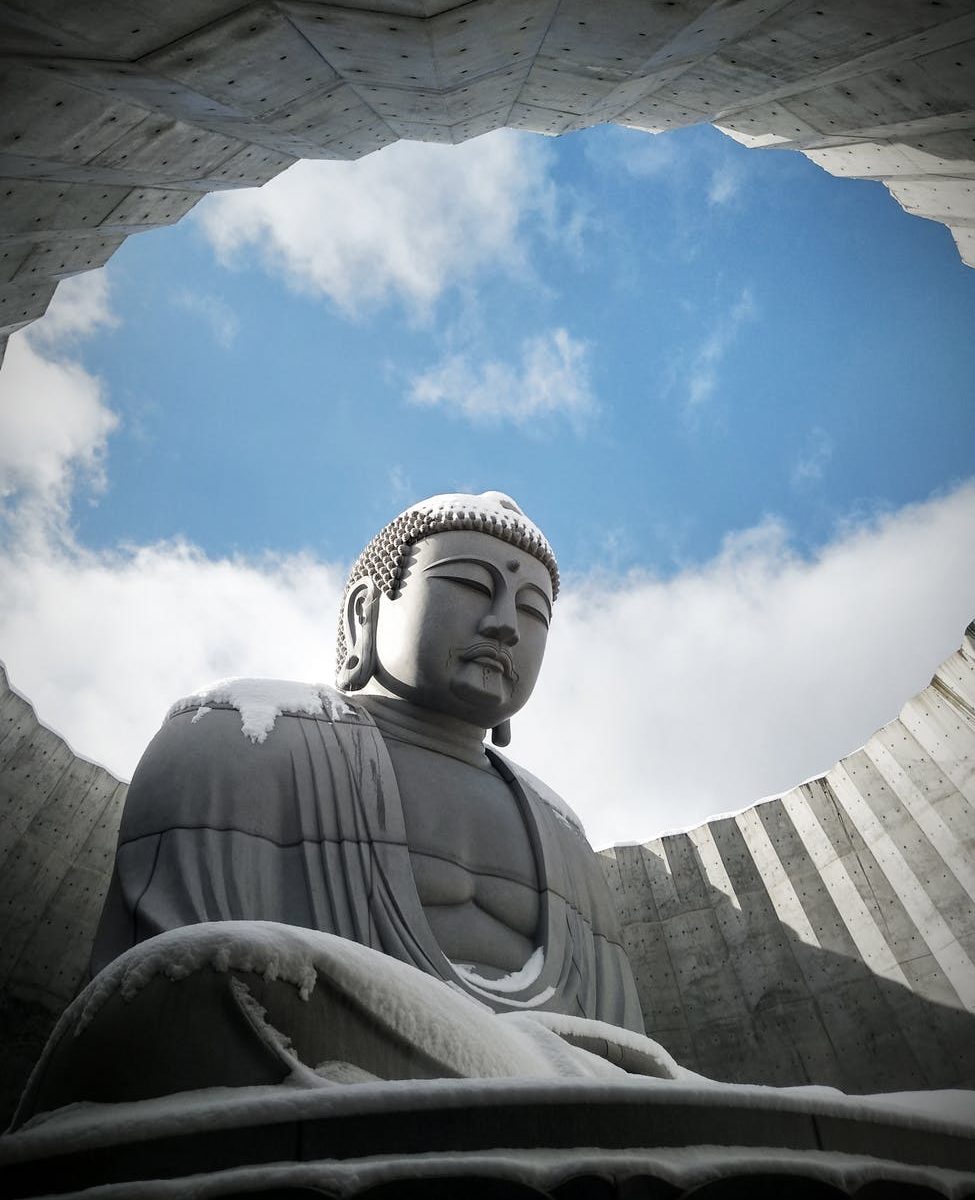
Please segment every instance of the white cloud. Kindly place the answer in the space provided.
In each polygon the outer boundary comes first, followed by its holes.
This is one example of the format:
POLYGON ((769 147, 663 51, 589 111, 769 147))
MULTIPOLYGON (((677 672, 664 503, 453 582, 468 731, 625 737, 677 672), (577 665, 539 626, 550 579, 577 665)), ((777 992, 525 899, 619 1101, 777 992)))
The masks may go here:
POLYGON ((401 464, 394 464, 387 473, 388 491, 393 504, 404 508, 416 499, 416 494, 410 477, 405 467, 401 464))
POLYGON ((755 306, 750 289, 744 287, 735 303, 713 325, 705 340, 690 354, 687 369, 680 373, 679 383, 684 394, 683 415, 689 426, 696 427, 701 417, 702 411, 719 386, 719 366, 736 340, 743 325, 755 315, 755 306))
POLYGON ((54 349, 90 334, 97 328, 118 323, 110 308, 108 286, 104 270, 62 281, 45 316, 28 330, 11 336, 0 375, 0 509, 9 517, 11 503, 17 501, 22 525, 29 518, 41 522, 65 516, 73 487, 82 480, 95 489, 104 485, 103 462, 108 437, 119 421, 108 407, 100 381, 73 360, 54 356, 54 349))
POLYGON ((268 269, 283 276, 297 289, 326 296, 350 314, 395 298, 423 314, 446 288, 484 269, 520 270, 528 259, 523 226, 534 216, 550 231, 554 221, 555 193, 547 175, 547 152, 537 139, 501 130, 456 146, 401 141, 355 162, 300 162, 258 190, 216 192, 199 206, 195 215, 223 261, 230 263, 255 246, 268 269))
POLYGON ((232 347, 239 333, 240 323, 236 314, 230 306, 218 296, 183 290, 175 295, 175 303, 182 309, 203 320, 217 345, 226 350, 232 347))
POLYGON ((543 675, 530 706, 515 719, 511 755, 563 793, 584 818, 594 844, 647 839, 668 828, 683 827, 788 788, 827 768, 896 716, 903 702, 927 684, 936 667, 958 644, 975 611, 975 482, 948 495, 848 529, 810 561, 791 550, 785 528, 773 520, 729 539, 714 560, 664 581, 638 576, 575 581, 559 600, 543 675))
POLYGON ((331 677, 335 616, 343 577, 340 569, 300 556, 211 560, 189 544, 177 541, 96 553, 77 546, 66 525, 76 483, 99 484, 106 441, 117 421, 106 405, 101 382, 76 363, 44 357, 34 343, 47 348, 53 340, 49 328, 81 336, 112 318, 106 302, 99 307, 87 303, 93 293, 75 293, 81 299, 74 313, 63 307, 30 331, 12 337, 0 377, 0 500, 8 499, 0 531, 0 648, 15 684, 80 753, 126 776, 157 727, 168 701, 207 680, 231 674, 331 677))
POLYGON ((792 469, 791 482, 794 487, 799 487, 819 481, 823 476, 832 457, 833 443, 826 431, 817 426, 810 431, 803 448, 792 469))
MULTIPOLYGON (((581 814, 596 845, 647 838, 786 788, 827 767, 893 717, 959 641, 975 595, 975 483, 954 493, 844 531, 813 560, 791 550, 785 529, 774 520, 729 538, 716 559, 666 580, 607 574, 569 581, 556 607, 549 652, 535 698, 515 720, 512 756, 557 788, 581 814)), ((339 566, 305 558, 211 560, 189 545, 168 543, 107 554, 85 552, 61 544, 28 554, 15 548, 0 553, 0 640, 13 683, 79 751, 126 777, 171 700, 211 678, 235 674, 331 680, 335 616, 343 574, 339 566)))
POLYGON ((726 162, 716 167, 712 172, 707 193, 708 203, 713 207, 723 206, 731 203, 738 197, 741 187, 741 173, 737 166, 726 162))
POLYGON ((734 204, 741 196, 745 180, 742 168, 725 145, 699 140, 693 143, 680 143, 673 130, 655 133, 624 127, 600 130, 598 138, 592 137, 586 142, 586 155, 596 166, 616 172, 621 169, 637 179, 666 185, 676 190, 685 201, 698 207, 702 192, 709 208, 721 208, 734 204))
POLYGON ((75 480, 81 475, 97 486, 102 482, 102 462, 107 437, 118 421, 104 403, 100 383, 77 363, 49 361, 37 352, 23 333, 11 337, 0 376, 0 501, 17 496, 23 501, 28 498, 49 508, 63 508, 75 480))
POLYGON ((0 554, 0 641, 12 684, 32 701, 40 717, 68 738, 76 752, 128 777, 143 748, 158 728, 169 702, 205 683, 230 674, 332 680, 334 630, 342 580, 339 569, 299 556, 261 560, 209 559, 192 546, 176 541, 103 554, 49 543, 43 553, 14 549, 0 554))
POLYGON ((48 349, 63 345, 66 340, 84 338, 99 328, 115 326, 120 322, 111 309, 109 280, 105 267, 70 277, 61 281, 43 317, 31 326, 29 336, 38 344, 48 349))
POLYGON ((610 131, 601 131, 601 142, 590 140, 587 144, 587 154, 601 166, 608 160, 611 167, 620 167, 636 178, 648 179, 666 175, 670 176, 680 168, 680 158, 675 141, 664 134, 655 133, 619 126, 610 131))
POLYGON ((587 343, 573 338, 565 329, 557 328, 543 335, 525 339, 521 344, 519 364, 515 365, 495 360, 475 362, 469 354, 450 355, 436 366, 412 380, 409 402, 421 407, 438 407, 476 423, 498 423, 508 421, 523 426, 536 424, 556 416, 566 417, 578 430, 596 412, 596 403, 590 385, 587 343))

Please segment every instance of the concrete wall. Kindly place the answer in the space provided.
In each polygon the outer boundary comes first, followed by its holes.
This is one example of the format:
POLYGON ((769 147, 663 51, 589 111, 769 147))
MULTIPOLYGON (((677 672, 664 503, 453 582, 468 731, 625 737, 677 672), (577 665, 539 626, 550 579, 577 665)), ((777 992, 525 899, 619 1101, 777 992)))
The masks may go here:
POLYGON ((960 650, 940 667, 930 686, 907 704, 898 718, 822 776, 734 816, 644 844, 604 851, 604 862, 621 911, 626 945, 636 973, 649 1031, 684 1064, 724 1080, 790 1084, 811 1081, 858 1092, 975 1085, 975 623, 960 650))
POLYGON ((948 224, 965 262, 975 263, 975 19, 970 0, 676 0, 467 0, 347 0, 343 6, 304 0, 240 4, 232 0, 75 0, 0 0, 0 339, 43 313, 60 278, 103 264, 130 233, 175 222, 211 189, 260 185, 299 158, 354 159, 401 138, 457 142, 503 126, 555 134, 609 121, 653 132, 709 121, 749 146, 797 148, 834 174, 882 179, 906 210, 948 224))
POLYGON ((0 1122, 9 1111, 57 1015, 76 992, 85 975, 90 947, 110 876, 126 787, 105 769, 76 756, 67 742, 38 722, 32 706, 10 687, 0 664, 0 1030, 0 1122))

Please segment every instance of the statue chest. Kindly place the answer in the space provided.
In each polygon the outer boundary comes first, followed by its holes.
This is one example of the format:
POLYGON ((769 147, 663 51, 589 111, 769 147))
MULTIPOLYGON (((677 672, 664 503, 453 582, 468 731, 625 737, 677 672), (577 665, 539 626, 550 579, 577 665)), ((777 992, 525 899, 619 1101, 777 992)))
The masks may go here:
POLYGON ((408 744, 388 742, 401 798, 409 851, 419 898, 435 936, 449 959, 504 972, 519 969, 534 950, 540 909, 538 870, 531 841, 516 796, 498 774, 408 744))

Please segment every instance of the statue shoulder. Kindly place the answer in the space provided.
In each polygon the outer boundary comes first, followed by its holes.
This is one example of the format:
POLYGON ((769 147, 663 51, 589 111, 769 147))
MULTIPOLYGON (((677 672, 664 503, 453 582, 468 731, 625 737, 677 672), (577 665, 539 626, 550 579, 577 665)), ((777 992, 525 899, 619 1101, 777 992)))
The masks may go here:
POLYGON ((281 798, 292 796, 295 788, 295 757, 307 754, 308 741, 301 727, 308 720, 330 724, 373 725, 370 716, 327 685, 263 679, 226 679, 177 700, 141 758, 129 787, 123 820, 124 841, 177 825, 239 826, 244 814, 249 814, 243 823, 265 832, 282 819, 281 798))
POLYGON ((547 784, 529 771, 492 748, 491 757, 501 761, 522 786, 532 793, 556 814, 562 823, 585 839, 586 835, 582 821, 566 801, 547 784))
POLYGON ((236 710, 240 715, 241 734, 253 743, 262 744, 274 728, 279 717, 302 716, 332 722, 373 723, 368 714, 335 688, 325 684, 286 680, 257 678, 227 678, 211 684, 175 702, 167 712, 167 720, 190 712, 192 723, 200 722, 212 711, 222 709, 236 710))

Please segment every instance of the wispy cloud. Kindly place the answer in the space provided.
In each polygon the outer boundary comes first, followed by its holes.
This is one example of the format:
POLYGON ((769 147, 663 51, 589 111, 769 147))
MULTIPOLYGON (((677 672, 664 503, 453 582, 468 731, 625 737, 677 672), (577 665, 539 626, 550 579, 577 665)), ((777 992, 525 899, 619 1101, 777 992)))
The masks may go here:
POLYGON ((825 430, 818 426, 810 430, 802 450, 793 466, 791 474, 791 482, 794 487, 800 487, 819 481, 823 476, 833 454, 833 442, 825 430))
POLYGON ((528 226, 532 221, 555 237, 564 225, 570 238, 579 236, 571 221, 556 219, 559 204, 549 175, 547 150, 537 141, 511 131, 499 131, 455 147, 402 141, 355 162, 301 162, 259 189, 216 193, 199 205, 195 216, 222 259, 230 265, 257 249, 267 268, 300 290, 327 297, 348 314, 357 314, 395 299, 405 304, 414 316, 424 317, 444 290, 484 270, 519 271, 529 260, 528 226))
POLYGON ((602 165, 608 153, 614 167, 620 167, 635 178, 648 179, 671 174, 679 165, 679 156, 676 143, 664 134, 656 134, 620 126, 598 142, 592 141, 587 142, 587 155, 602 165))
POLYGON ((542 335, 526 339, 521 344, 519 361, 515 364, 492 359, 477 361, 469 354, 455 354, 413 379, 408 396, 409 403, 422 407, 437 407, 476 423, 491 424, 509 422, 522 426, 536 426, 554 417, 563 417, 580 431, 597 410, 589 376, 588 343, 573 338, 564 328, 557 328, 542 335))
POLYGON ((175 295, 175 302, 179 307, 204 321, 217 345, 226 350, 231 348, 235 342, 240 328, 239 318, 230 306, 220 297, 210 294, 203 294, 183 289, 175 295))
POLYGON ((741 189, 742 179, 740 170, 735 164, 725 162, 719 165, 712 171, 707 194, 708 202, 712 207, 728 205, 738 198, 741 189))
POLYGON ((400 464, 394 464, 387 473, 388 490, 393 504, 405 507, 416 498, 412 482, 407 470, 400 464))
POLYGON ((669 132, 656 133, 620 127, 612 131, 601 131, 601 136, 586 143, 587 156, 597 165, 615 171, 622 170, 636 179, 664 185, 676 191, 684 203, 705 200, 708 208, 714 209, 731 206, 742 197, 746 180, 740 166, 721 142, 713 140, 682 143, 669 132))
POLYGON ((755 303, 750 289, 746 287, 742 290, 737 299, 714 323, 706 338, 689 354, 687 367, 679 375, 679 383, 683 393, 683 414, 686 424, 695 429, 699 424, 706 406, 718 389, 720 381, 719 369, 728 352, 736 341, 742 328, 755 314, 755 303))

